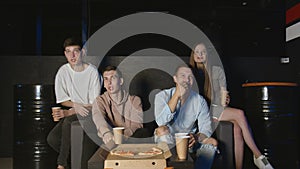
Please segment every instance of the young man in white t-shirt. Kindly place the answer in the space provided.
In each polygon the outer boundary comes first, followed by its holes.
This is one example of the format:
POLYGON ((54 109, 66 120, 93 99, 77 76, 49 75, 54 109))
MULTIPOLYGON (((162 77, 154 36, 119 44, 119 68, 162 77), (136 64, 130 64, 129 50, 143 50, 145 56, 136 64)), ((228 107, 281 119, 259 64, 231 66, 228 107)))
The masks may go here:
MULTIPOLYGON (((71 123, 79 118, 91 122, 91 109, 94 99, 101 93, 102 77, 95 66, 91 64, 83 62, 82 58, 85 51, 81 49, 81 42, 74 38, 69 38, 64 41, 64 53, 68 62, 60 67, 55 78, 55 87, 56 103, 68 109, 59 109, 52 112, 53 117, 59 118, 60 120, 56 126, 52 130, 49 134, 47 140, 50 146, 59 153, 57 161, 57 169, 61 169, 70 168, 69 159, 70 161, 70 143, 71 123)), ((87 168, 87 158, 82 163, 82 168, 87 168)))

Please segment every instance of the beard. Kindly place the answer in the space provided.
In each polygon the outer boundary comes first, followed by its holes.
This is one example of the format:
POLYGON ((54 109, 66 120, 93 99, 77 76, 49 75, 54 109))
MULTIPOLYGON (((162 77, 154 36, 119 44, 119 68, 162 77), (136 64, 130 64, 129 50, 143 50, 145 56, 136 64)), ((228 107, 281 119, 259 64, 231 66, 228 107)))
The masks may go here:
POLYGON ((186 89, 187 89, 191 88, 191 84, 187 82, 182 82, 181 85, 183 87, 186 89))

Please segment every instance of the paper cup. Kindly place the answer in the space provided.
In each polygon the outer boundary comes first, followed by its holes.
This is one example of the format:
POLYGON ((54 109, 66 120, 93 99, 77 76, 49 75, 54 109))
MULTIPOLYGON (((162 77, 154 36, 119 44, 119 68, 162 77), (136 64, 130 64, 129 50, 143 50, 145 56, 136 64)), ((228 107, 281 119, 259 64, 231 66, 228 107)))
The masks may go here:
MULTIPOLYGON (((52 113, 55 113, 56 111, 61 109, 61 107, 52 107, 52 113)), ((57 116, 54 115, 53 118, 54 121, 56 122, 60 120, 57 116)))
POLYGON ((226 106, 226 99, 229 92, 227 90, 223 89, 221 91, 221 104, 222 106, 226 106))
POLYGON ((175 139, 177 137, 184 136, 188 136, 190 134, 188 133, 175 133, 175 139))
POLYGON ((115 144, 122 144, 123 137, 124 131, 125 128, 123 127, 115 127, 114 129, 113 127, 114 139, 115 144))
POLYGON ((188 141, 190 137, 191 136, 177 136, 179 137, 175 137, 176 141, 176 149, 177 155, 179 160, 185 160, 187 159, 188 147, 188 141))

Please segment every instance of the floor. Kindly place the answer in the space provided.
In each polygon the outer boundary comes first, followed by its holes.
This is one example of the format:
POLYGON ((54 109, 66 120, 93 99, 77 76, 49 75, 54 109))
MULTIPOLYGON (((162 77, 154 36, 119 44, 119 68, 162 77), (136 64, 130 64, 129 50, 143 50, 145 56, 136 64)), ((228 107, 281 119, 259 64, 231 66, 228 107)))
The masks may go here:
MULTIPOLYGON (((13 169, 13 159, 11 158, 0 158, 0 169, 13 169)), ((248 168, 246 169, 253 168, 257 168, 251 163, 253 162, 249 163, 250 164, 252 165, 250 166, 245 165, 244 168, 248 168)), ((294 169, 300 169, 299 164, 296 165, 299 166, 294 169)))
POLYGON ((11 158, 0 158, 0 169, 13 169, 13 159, 11 158))

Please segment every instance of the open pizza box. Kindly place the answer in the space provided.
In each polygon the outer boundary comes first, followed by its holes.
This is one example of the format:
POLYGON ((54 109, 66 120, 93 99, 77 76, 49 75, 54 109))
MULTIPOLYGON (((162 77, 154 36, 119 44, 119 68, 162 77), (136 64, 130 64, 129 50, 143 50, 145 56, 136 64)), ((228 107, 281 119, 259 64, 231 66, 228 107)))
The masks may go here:
POLYGON ((168 166, 167 165, 166 159, 172 156, 172 155, 167 144, 163 143, 158 143, 160 144, 122 144, 113 149, 109 155, 107 157, 104 163, 104 168, 107 169, 164 169, 168 166), (161 153, 156 155, 151 155, 145 154, 141 155, 142 152, 148 152, 148 151, 153 149, 153 147, 161 150, 161 153), (117 152, 120 150, 121 151, 128 151, 133 152, 134 155, 128 156, 116 155, 112 152, 117 152))

